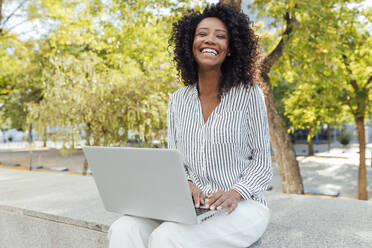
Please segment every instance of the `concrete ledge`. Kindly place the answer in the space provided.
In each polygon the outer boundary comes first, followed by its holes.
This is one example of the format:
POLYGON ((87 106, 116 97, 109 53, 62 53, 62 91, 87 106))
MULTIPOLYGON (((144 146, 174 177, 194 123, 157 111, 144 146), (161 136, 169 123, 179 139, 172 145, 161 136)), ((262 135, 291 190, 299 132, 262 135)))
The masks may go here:
POLYGON ((3 209, 0 210, 0 229, 1 231, 0 246, 5 248, 9 247, 26 248, 62 247, 77 248, 108 247, 108 245, 105 232, 88 229, 83 227, 43 218, 28 214, 24 211, 6 211, 3 209))
POLYGON ((10 206, 0 205, 0 212, 11 215, 11 214, 26 217, 28 217, 40 219, 51 222, 64 224, 69 225, 80 228, 83 228, 96 231, 107 233, 109 226, 105 224, 101 224, 92 222, 85 221, 77 219, 73 219, 68 217, 54 215, 46 213, 25 209, 18 208, 10 206))
POLYGON ((271 220, 267 230, 262 238, 262 248, 277 247, 295 248, 330 247, 338 247, 346 248, 355 247, 366 248, 371 247, 372 241, 372 202, 341 198, 332 198, 315 196, 297 195, 289 195, 270 192, 266 194, 271 210, 271 220))
MULTIPOLYGON (((98 194, 93 178, 89 176, 74 175, 63 173, 57 173, 28 171, 0 168, 0 248, 24 248, 22 247, 59 248, 66 247, 73 248, 77 247, 81 248, 108 247, 106 236, 110 224, 121 216, 105 211, 98 194)), ((291 248, 336 247, 340 248, 359 247, 364 248, 371 247, 372 239, 372 202, 360 201, 352 199, 297 195, 287 195, 272 191, 265 193, 271 210, 271 221, 258 247, 262 248, 281 247, 291 248)))

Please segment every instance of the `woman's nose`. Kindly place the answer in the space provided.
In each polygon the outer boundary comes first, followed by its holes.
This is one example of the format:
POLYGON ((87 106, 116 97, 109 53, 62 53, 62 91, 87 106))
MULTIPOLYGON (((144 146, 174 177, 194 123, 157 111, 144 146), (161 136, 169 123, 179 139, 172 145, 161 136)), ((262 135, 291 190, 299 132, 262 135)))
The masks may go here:
POLYGON ((215 42, 213 35, 208 35, 205 40, 205 43, 212 44, 216 43, 215 42))

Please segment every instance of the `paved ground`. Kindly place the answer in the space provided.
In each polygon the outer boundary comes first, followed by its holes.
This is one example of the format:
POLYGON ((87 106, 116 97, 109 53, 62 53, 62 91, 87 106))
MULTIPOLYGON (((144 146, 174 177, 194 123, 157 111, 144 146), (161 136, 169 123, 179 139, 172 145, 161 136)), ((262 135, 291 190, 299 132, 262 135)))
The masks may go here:
MULTIPOLYGON (((337 147, 333 147, 329 153, 326 145, 319 145, 314 148, 319 152, 314 156, 297 156, 299 162, 304 185, 306 189, 315 189, 323 191, 329 190, 334 191, 340 191, 342 197, 348 197, 355 198, 357 194, 358 169, 359 159, 358 149, 355 145, 347 148, 337 147)), ((44 148, 38 148, 33 151, 32 156, 33 165, 42 165, 48 172, 48 168, 55 167, 64 167, 69 169, 69 172, 81 172, 83 167, 84 157, 82 150, 77 150, 67 155, 63 155, 55 148, 46 149, 44 148)), ((16 144, 10 145, 1 144, 0 149, 0 166, 7 167, 3 165, 12 162, 16 162, 20 163, 22 168, 28 168, 30 157, 29 151, 24 148, 24 144, 16 144)), ((369 144, 367 155, 367 189, 369 193, 369 199, 372 200, 372 163, 371 158, 372 144, 369 144)), ((274 176, 272 184, 275 192, 281 192, 281 181, 278 169, 274 162, 273 170, 274 176)), ((308 146, 302 145, 296 145, 295 148, 299 155, 308 146)))
MULTIPOLYGON (((72 175, 64 173, 32 172, 12 169, 0 168, 0 234, 0 247, 27 247, 27 246, 11 246, 7 244, 14 242, 18 244, 34 239, 34 244, 28 247, 52 247, 33 245, 42 243, 42 239, 56 239, 50 241, 69 243, 65 240, 59 240, 61 228, 56 228, 54 236, 45 236, 45 231, 48 235, 53 230, 45 229, 39 225, 34 225, 29 228, 22 228, 21 220, 30 218, 47 220, 56 223, 78 229, 83 227, 88 229, 106 232, 110 224, 121 215, 110 213, 104 210, 92 177, 88 176, 72 175), (18 235, 23 238, 14 239, 9 241, 10 236, 14 237, 18 235), (23 217, 14 222, 14 218, 18 215, 23 217)), ((265 194, 271 209, 271 219, 267 230, 262 238, 261 248, 285 247, 290 248, 309 248, 320 247, 325 248, 329 247, 348 248, 352 247, 365 248, 371 247, 372 239, 372 202, 345 199, 297 195, 287 195, 272 191, 265 194)), ((77 241, 72 235, 64 235, 65 239, 75 239, 69 242, 77 241)), ((66 247, 78 247, 74 246, 63 246, 66 247)))
MULTIPOLYGON (((356 198, 358 190, 357 184, 358 180, 358 166, 348 164, 343 162, 343 159, 339 159, 340 161, 335 162, 334 159, 328 159, 324 158, 320 159, 315 157, 300 157, 299 159, 301 173, 305 190, 319 190, 323 192, 340 192, 340 197, 356 198)), ((282 187, 278 169, 277 166, 273 166, 274 177, 272 183, 274 192, 282 192, 282 187)), ((367 169, 367 189, 369 196, 369 200, 372 201, 372 168, 370 165, 367 169)))
MULTIPOLYGON (((82 150, 77 150, 69 154, 65 155, 61 154, 57 149, 53 148, 51 149, 38 149, 32 152, 32 165, 41 165, 45 168, 58 167, 65 167, 69 169, 69 171, 76 172, 83 169, 84 157, 82 150)), ((28 168, 30 164, 30 152, 22 148, 14 148, 12 149, 0 150, 0 163, 5 164, 12 162, 16 162, 20 163, 22 167, 28 168)))

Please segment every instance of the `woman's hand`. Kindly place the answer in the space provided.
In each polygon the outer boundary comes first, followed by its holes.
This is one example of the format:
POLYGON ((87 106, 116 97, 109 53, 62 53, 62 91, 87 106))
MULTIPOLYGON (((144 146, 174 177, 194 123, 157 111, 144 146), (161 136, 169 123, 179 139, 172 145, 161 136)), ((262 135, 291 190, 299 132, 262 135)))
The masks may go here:
POLYGON ((219 191, 215 193, 208 196, 208 202, 207 209, 208 207, 212 210, 216 210, 215 209, 219 210, 224 208, 229 207, 228 212, 227 210, 226 215, 230 214, 233 210, 234 211, 237 206, 239 201, 243 199, 239 193, 234 190, 231 190, 226 192, 222 190, 219 190, 219 191))
POLYGON ((201 205, 204 205, 205 202, 204 201, 205 196, 203 192, 194 184, 190 181, 188 181, 193 200, 196 208, 199 208, 201 203, 201 205))

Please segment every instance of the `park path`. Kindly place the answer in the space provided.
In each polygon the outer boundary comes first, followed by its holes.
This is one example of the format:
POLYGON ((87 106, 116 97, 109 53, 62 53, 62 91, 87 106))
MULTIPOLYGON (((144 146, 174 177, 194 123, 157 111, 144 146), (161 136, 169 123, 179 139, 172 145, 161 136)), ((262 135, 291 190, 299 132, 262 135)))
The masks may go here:
MULTIPOLYGON (((343 148, 335 147, 328 153, 324 147, 317 148, 322 152, 317 153, 316 156, 297 156, 299 162, 304 185, 305 189, 315 189, 325 192, 327 191, 340 192, 342 197, 355 198, 357 194, 358 162, 358 149, 355 147, 343 148)), ((32 160, 34 165, 42 165, 46 171, 53 167, 60 167, 67 168, 70 173, 81 173, 83 167, 84 157, 83 151, 79 149, 67 155, 63 155, 55 148, 49 149, 39 148, 34 150, 32 160)), ((29 167, 29 153, 27 149, 21 148, 7 149, 0 149, 0 163, 2 167, 9 167, 5 165, 10 162, 17 162, 21 164, 20 169, 29 167)), ((372 200, 372 167, 371 154, 367 154, 367 190, 369 193, 369 199, 372 200)), ((274 191, 281 192, 282 188, 278 169, 274 161, 273 166, 273 172, 274 174, 272 184, 274 191)), ((296 149, 302 151, 305 147, 297 146, 296 149)), ((372 148, 371 143, 368 149, 372 148)))
MULTIPOLYGON (((38 149, 32 152, 32 165, 41 165, 47 169, 54 167, 62 167, 66 168, 70 171, 75 172, 79 172, 83 167, 84 159, 84 155, 82 150, 77 150, 73 152, 66 155, 61 154, 58 149, 38 149)), ((28 168, 30 163, 30 158, 29 151, 22 149, 9 149, 5 150, 0 150, 0 163, 5 164, 10 163, 20 163, 22 167, 28 168)))

